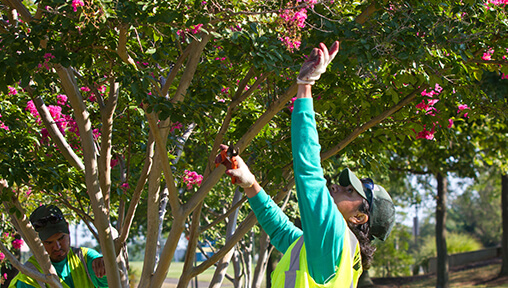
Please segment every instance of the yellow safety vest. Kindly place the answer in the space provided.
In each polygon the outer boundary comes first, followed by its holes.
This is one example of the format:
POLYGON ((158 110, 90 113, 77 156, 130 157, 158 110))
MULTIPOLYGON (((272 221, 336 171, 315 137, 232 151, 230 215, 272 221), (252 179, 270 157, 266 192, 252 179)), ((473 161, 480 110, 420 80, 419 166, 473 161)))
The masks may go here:
POLYGON ((360 248, 358 241, 351 231, 347 229, 349 231, 344 238, 343 249, 338 267, 336 267, 334 276, 324 284, 317 284, 310 275, 308 270, 306 252, 304 240, 302 236, 291 245, 288 249, 272 274, 272 287, 296 288, 311 287, 349 287, 353 288, 357 286, 358 280, 362 272, 360 248))
MULTIPOLYGON (((70 268, 72 280, 76 288, 93 288, 95 287, 90 277, 86 263, 83 255, 87 255, 88 248, 80 247, 82 248, 71 248, 67 256, 68 263, 70 268)), ((39 288, 47 287, 48 286, 44 283, 31 278, 24 274, 20 273, 10 282, 9 288, 15 288, 18 281, 25 283, 34 287, 39 288)), ((42 269, 33 256, 29 258, 29 260, 24 265, 32 268, 36 268, 40 272, 42 273, 42 269)), ((59 280, 64 288, 69 288, 69 286, 61 279, 59 280)))

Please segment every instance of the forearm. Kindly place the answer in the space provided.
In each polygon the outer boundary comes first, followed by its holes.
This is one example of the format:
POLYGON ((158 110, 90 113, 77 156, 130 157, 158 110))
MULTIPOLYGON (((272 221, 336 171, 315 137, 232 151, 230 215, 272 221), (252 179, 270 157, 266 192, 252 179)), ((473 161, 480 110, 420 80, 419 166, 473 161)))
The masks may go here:
POLYGON ((275 202, 265 193, 263 189, 260 189, 256 195, 249 199, 249 203, 260 225, 270 237, 270 241, 274 245, 276 249, 283 253, 288 249, 290 245, 302 235, 302 231, 294 225, 275 202))

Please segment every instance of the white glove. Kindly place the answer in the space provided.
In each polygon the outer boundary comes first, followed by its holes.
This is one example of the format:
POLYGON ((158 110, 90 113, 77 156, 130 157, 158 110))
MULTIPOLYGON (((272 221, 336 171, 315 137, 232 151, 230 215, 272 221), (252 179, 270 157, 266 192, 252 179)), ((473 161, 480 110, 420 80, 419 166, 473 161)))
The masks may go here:
POLYGON ((248 167, 240 156, 235 156, 237 161, 238 167, 237 169, 229 169, 225 171, 226 174, 232 177, 236 177, 236 184, 243 188, 249 188, 253 186, 253 185, 256 181, 254 176, 250 171, 248 167))
POLYGON ((312 85, 320 78, 321 74, 325 72, 326 68, 329 64, 335 57, 339 50, 339 41, 335 41, 332 45, 329 52, 326 46, 322 43, 320 43, 320 48, 314 48, 308 58, 303 64, 300 70, 299 74, 297 78, 297 84, 307 84, 312 85))

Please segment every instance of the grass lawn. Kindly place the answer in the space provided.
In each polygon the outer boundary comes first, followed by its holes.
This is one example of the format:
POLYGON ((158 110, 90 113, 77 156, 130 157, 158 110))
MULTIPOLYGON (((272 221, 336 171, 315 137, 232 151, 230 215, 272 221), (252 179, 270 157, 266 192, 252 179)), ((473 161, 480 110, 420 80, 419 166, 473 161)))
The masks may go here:
MULTIPOLYGON (((182 272, 183 267, 184 263, 182 262, 172 262, 166 278, 179 279, 182 272)), ((130 268, 130 273, 131 277, 134 276, 135 282, 137 284, 137 280, 139 280, 142 271, 143 263, 144 262, 139 261, 135 262, 129 262, 130 268)), ((209 282, 212 278, 215 271, 215 267, 213 265, 201 274, 197 276, 199 282, 209 282)), ((229 264, 227 273, 232 276, 234 273, 232 265, 229 264)), ((226 287, 227 284, 231 284, 231 288, 233 286, 230 281, 225 279, 223 282, 223 287, 226 287)), ((176 287, 176 285, 168 285, 163 286, 163 288, 176 287)), ((204 285, 200 285, 200 287, 205 287, 204 285)), ((198 266, 200 263, 198 261, 198 266)), ((136 285, 133 285, 134 288, 136 285)))

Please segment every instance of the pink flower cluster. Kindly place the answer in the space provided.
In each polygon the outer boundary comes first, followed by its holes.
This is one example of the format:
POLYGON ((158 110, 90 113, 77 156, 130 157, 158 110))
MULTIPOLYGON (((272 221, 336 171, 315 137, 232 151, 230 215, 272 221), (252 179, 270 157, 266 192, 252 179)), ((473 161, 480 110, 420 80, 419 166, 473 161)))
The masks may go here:
POLYGON ((289 112, 293 112, 294 106, 295 100, 296 102, 297 97, 294 97, 291 99, 291 103, 288 107, 288 109, 291 111, 289 112))
POLYGON ((187 29, 183 30, 178 30, 177 33, 178 36, 181 36, 185 35, 185 32, 189 32, 193 34, 198 34, 200 32, 203 25, 204 24, 196 24, 187 29))
POLYGON ((185 170, 183 180, 189 190, 193 188, 193 185, 197 185, 198 187, 201 185, 203 178, 203 176, 193 171, 185 170))
POLYGON ((503 7, 507 5, 508 4, 508 0, 488 0, 485 4, 484 2, 485 8, 488 10, 492 8, 488 5, 490 4, 494 6, 503 6, 503 7))
POLYGON ((173 133, 173 131, 182 129, 183 128, 183 124, 177 121, 174 123, 173 123, 172 127, 170 129, 170 133, 173 133))
MULTIPOLYGON (((462 111, 466 109, 470 109, 467 104, 459 104, 458 107, 457 114, 461 113, 462 111)), ((468 113, 466 113, 465 112, 464 117, 469 118, 468 115, 468 113)))
POLYGON ((489 50, 483 54, 482 59, 488 61, 492 60, 492 58, 491 57, 494 52, 494 49, 493 48, 489 48, 489 50))
POLYGON ((77 12, 77 8, 80 7, 86 6, 85 5, 85 4, 83 0, 74 0, 72 1, 73 11, 76 12, 77 12))
MULTIPOLYGON (((72 118, 72 116, 68 115, 62 113, 62 106, 48 105, 48 109, 55 123, 62 134, 65 134, 66 129, 67 130, 72 132, 79 136, 78 132, 78 128, 76 122, 72 118)), ((37 124, 41 124, 42 120, 37 110, 35 105, 31 99, 27 104, 25 110, 30 112, 35 119, 37 124)), ((48 142, 49 134, 46 128, 42 128, 41 131, 42 137, 43 142, 48 142)), ((65 104, 64 99, 65 97, 60 96, 58 102, 65 104)))
MULTIPOLYGON (((416 109, 417 108, 424 111, 426 116, 427 115, 435 116, 435 111, 437 111, 434 106, 438 101, 439 103, 439 99, 423 99, 420 103, 416 105, 416 109)), ((431 98, 438 95, 442 92, 443 88, 438 84, 435 84, 435 85, 434 89, 429 91, 425 90, 421 92, 421 95, 424 96, 431 98)), ((416 112, 419 113, 419 111, 416 112)))
POLYGON ((17 95, 18 92, 17 91, 14 87, 8 86, 8 95, 17 95))
POLYGON ((14 249, 20 249, 22 246, 24 242, 22 239, 15 239, 12 241, 12 245, 14 249))
MULTIPOLYGON (((441 93, 443 89, 440 85, 436 83, 433 90, 432 88, 430 91, 425 90, 421 92, 422 96, 431 98, 433 99, 424 99, 416 105, 416 109, 420 109, 416 112, 424 111, 425 115, 434 116, 437 111, 435 107, 433 107, 439 100, 432 97, 438 96, 441 93)), ((434 122, 432 128, 428 129, 425 124, 422 131, 416 132, 413 128, 413 131, 416 135, 416 139, 422 139, 433 140, 435 132, 436 124, 439 122, 434 122)))
POLYGON ((304 28, 305 26, 305 21, 307 18, 307 11, 304 7, 302 9, 295 13, 288 9, 284 10, 280 15, 280 16, 284 21, 289 22, 295 22, 297 26, 297 27, 304 28))
MULTIPOLYGON (((440 100, 438 99, 427 99, 427 103, 424 98, 424 100, 416 105, 419 110, 417 114, 420 110, 425 112, 425 115, 436 116, 437 110, 432 106, 440 100)), ((421 132, 416 132, 413 128, 413 132, 416 134, 416 139, 422 139, 433 140, 436 129, 436 125, 440 122, 436 122, 432 123, 432 128, 428 129, 425 124, 421 132)), ((437 83, 434 89, 428 92, 425 89, 421 94, 422 96, 426 96, 431 98, 437 96, 441 93, 443 89, 437 83)), ((459 114, 466 109, 470 109, 467 104, 459 104, 458 107, 457 114, 459 114)), ((453 126, 454 122, 451 117, 448 121, 448 128, 451 128, 453 126)), ((465 113, 462 117, 469 118, 468 113, 465 113)))
POLYGON ((283 36, 285 37, 280 37, 279 39, 286 48, 290 51, 298 50, 301 44, 301 41, 297 40, 294 40, 287 36, 283 36))
POLYGON ((44 62, 43 64, 39 64, 38 67, 39 69, 43 67, 43 66, 47 69, 45 70, 50 70, 50 66, 48 64, 51 60, 55 58, 56 57, 51 54, 52 53, 47 53, 42 57, 44 58, 44 62))
MULTIPOLYGON (((67 102, 67 96, 62 94, 57 95, 57 105, 48 105, 47 107, 51 116, 61 133, 64 135, 70 136, 75 141, 79 141, 79 130, 76 122, 71 115, 64 114, 62 110, 64 107, 68 107, 67 102)), ((35 105, 31 99, 27 104, 25 110, 29 112, 35 118, 36 124, 41 124, 42 120, 39 114, 35 105)), ((45 128, 41 128, 42 140, 44 142, 49 143, 49 131, 45 128)), ((92 129, 93 137, 97 140, 101 135, 99 129, 92 129)), ((75 149, 78 149, 77 145, 72 147, 75 149)), ((85 90, 90 89, 86 88, 85 90)))
POLYGON ((434 138, 435 129, 436 123, 433 123, 433 126, 431 130, 427 130, 425 126, 426 126, 425 124, 423 130, 417 133, 416 134, 416 139, 422 139, 433 140, 434 138))
MULTIPOLYGON (((0 129, 3 129, 7 131, 10 131, 9 127, 5 125, 6 124, 1 121, 0 122, 0 129)), ((2 117, 1 113, 0 115, 0 119, 2 117)))

